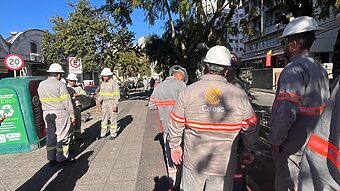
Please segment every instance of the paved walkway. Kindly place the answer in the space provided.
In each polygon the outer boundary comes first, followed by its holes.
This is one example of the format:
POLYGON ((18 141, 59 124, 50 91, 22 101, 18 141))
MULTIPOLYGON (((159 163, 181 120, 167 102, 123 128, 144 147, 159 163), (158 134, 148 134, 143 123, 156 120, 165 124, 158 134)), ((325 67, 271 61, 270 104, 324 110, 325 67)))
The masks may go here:
POLYGON ((90 110, 92 118, 91 120, 83 124, 85 141, 78 143, 71 147, 74 150, 72 154, 77 160, 77 162, 69 166, 63 168, 51 167, 47 164, 46 157, 45 147, 29 153, 24 153, 5 155, 0 155, 0 190, 60 190, 64 191, 71 190, 114 190, 129 191, 138 190, 142 191, 149 190, 166 190, 167 186, 165 165, 161 147, 158 140, 158 125, 156 111, 148 111, 146 106, 147 102, 143 96, 138 97, 134 97, 133 100, 124 101, 120 104, 119 121, 118 121, 120 128, 118 137, 112 141, 107 138, 98 140, 95 138, 99 135, 100 127, 100 113, 90 110))

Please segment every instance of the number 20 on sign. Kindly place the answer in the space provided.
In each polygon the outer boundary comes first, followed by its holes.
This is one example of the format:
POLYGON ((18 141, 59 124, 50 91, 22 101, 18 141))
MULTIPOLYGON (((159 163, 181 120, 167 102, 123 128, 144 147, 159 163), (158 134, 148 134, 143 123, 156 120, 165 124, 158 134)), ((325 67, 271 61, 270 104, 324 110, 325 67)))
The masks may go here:
POLYGON ((4 61, 5 66, 10 70, 20 70, 24 65, 24 61, 20 55, 15 54, 11 54, 7 56, 6 57, 4 61))

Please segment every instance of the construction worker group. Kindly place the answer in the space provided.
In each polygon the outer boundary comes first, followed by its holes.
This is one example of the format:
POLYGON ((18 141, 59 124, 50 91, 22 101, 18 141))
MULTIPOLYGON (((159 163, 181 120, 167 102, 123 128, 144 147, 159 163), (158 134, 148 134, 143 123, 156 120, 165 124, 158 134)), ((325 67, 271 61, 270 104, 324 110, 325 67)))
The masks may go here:
MULTIPOLYGON (((258 120, 250 102, 249 85, 238 78, 239 70, 228 49, 224 46, 216 45, 208 50, 203 61, 203 75, 200 80, 187 86, 189 77, 187 71, 179 65, 172 66, 169 70, 169 76, 162 82, 155 87, 151 95, 148 107, 159 112, 160 130, 163 136, 162 142, 168 175, 172 189, 180 189, 186 191, 202 191, 233 190, 235 176, 239 166, 251 164, 256 156, 259 133, 258 120)), ((280 76, 271 115, 271 129, 268 138, 271 144, 276 173, 275 178, 275 190, 279 191, 296 190, 340 190, 339 164, 339 121, 335 119, 339 112, 339 80, 336 81, 329 99, 329 81, 327 73, 318 61, 310 56, 310 50, 315 40, 315 32, 322 30, 312 17, 302 16, 294 19, 286 26, 280 39, 284 49, 284 56, 289 60, 289 64, 284 68, 280 76)), ((76 86, 77 76, 71 73, 67 77, 68 83, 67 87, 60 80, 64 72, 60 64, 52 64, 48 70, 49 78, 39 84, 38 91, 42 105, 44 119, 47 129, 47 158, 52 166, 56 164, 65 165, 72 163, 69 156, 69 142, 79 140, 81 133, 81 107, 77 97, 85 92, 80 87, 76 86)), ((112 78, 113 73, 110 68, 104 68, 101 73, 102 82, 98 90, 96 104, 102 111, 100 138, 110 135, 110 139, 115 139, 119 132, 117 121, 118 107, 118 101, 120 97, 119 86, 112 78)))

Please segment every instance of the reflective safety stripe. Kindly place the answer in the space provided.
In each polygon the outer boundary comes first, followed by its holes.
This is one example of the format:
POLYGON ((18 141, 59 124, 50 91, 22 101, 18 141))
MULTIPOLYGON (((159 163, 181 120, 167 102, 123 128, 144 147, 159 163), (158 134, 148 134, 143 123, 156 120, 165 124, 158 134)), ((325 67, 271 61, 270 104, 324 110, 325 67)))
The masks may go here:
POLYGON ((156 102, 156 99, 154 97, 150 97, 150 102, 156 102))
POLYGON ((186 123, 186 125, 192 129, 203 131, 221 132, 236 132, 240 130, 245 125, 241 124, 223 124, 209 123, 195 122, 191 122, 187 120, 186 123))
POLYGON ((111 128, 117 128, 117 125, 112 125, 111 128))
POLYGON ((177 169, 175 168, 169 168, 168 170, 168 174, 176 174, 177 173, 177 169))
POLYGON ((69 94, 65 94, 59 97, 54 97, 44 98, 40 98, 40 100, 42 103, 51 102, 59 102, 70 98, 70 95, 69 94))
POLYGON ((312 134, 309 141, 307 145, 307 147, 319 155, 326 158, 330 161, 338 168, 340 168, 340 152, 338 148, 335 145, 320 137, 315 134, 312 134))
POLYGON ((254 115, 247 119, 242 121, 242 124, 245 125, 251 126, 252 125, 256 125, 257 121, 257 118, 255 113, 254 115))
POLYGON ((105 125, 101 125, 102 128, 107 128, 109 126, 105 125))
POLYGON ((170 115, 170 119, 174 120, 173 121, 177 123, 182 124, 184 125, 186 120, 185 119, 185 118, 177 116, 178 115, 174 114, 174 112, 171 112, 170 115))
POLYGON ((325 107, 325 104, 320 105, 322 106, 316 107, 311 107, 299 106, 299 110, 298 114, 307 115, 320 115, 323 111, 325 107))
POLYGON ((287 92, 280 92, 276 98, 276 100, 286 100, 299 104, 301 104, 302 98, 301 96, 291 93, 287 92))
POLYGON ((176 100, 166 100, 164 101, 156 101, 156 105, 159 106, 174 106, 176 104, 176 100))
POLYGON ((57 152, 65 152, 69 151, 69 146, 62 146, 62 148, 57 148, 57 152))
POLYGON ((99 95, 106 96, 118 96, 119 94, 119 92, 99 92, 99 95))
POLYGON ((49 147, 48 146, 46 147, 47 151, 51 151, 56 149, 56 147, 55 146, 49 147))

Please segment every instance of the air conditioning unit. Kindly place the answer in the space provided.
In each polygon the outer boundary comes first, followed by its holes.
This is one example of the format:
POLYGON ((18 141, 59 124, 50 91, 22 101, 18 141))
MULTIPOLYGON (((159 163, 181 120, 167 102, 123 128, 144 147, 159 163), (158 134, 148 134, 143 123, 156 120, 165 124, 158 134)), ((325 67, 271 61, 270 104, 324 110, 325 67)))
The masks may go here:
POLYGON ((30 61, 36 61, 38 56, 41 56, 39 54, 35 53, 30 53, 29 57, 30 61))

